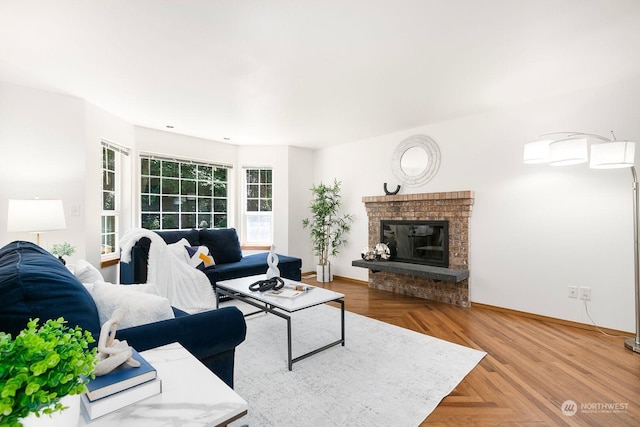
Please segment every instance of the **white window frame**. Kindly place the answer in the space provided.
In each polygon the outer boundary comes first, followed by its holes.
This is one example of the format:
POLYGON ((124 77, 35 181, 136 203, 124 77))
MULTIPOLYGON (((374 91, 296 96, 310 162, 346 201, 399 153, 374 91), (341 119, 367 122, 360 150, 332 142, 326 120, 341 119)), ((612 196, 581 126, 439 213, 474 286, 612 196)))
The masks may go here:
POLYGON ((120 223, 122 200, 122 156, 129 156, 129 149, 106 139, 101 139, 101 196, 100 200, 101 206, 100 229, 100 241, 101 261, 107 261, 119 258, 120 252, 119 242, 120 230, 120 223), (104 210, 104 172, 105 174, 104 156, 105 150, 111 150, 114 154, 114 210, 104 210), (114 243, 111 252, 104 252, 105 240, 105 235, 114 234, 114 243), (105 232, 105 219, 108 217, 114 217, 114 227, 112 232, 105 232))
MULTIPOLYGON (((274 172, 273 168, 269 166, 245 166, 243 169, 243 190, 242 221, 242 234, 243 246, 251 247, 252 246, 270 246, 273 244, 274 228, 274 217, 273 212, 274 206, 274 199, 273 195, 274 187, 274 180, 273 176, 274 172), (248 186, 256 183, 249 183, 247 179, 247 173, 252 170, 263 171, 267 170, 271 172, 271 196, 267 199, 271 199, 271 211, 248 211, 247 208, 249 198, 248 191, 248 186), (250 239, 249 232, 250 228, 248 223, 249 217, 255 216, 270 217, 270 227, 268 240, 260 240, 250 239)), ((260 196, 256 199, 259 201, 267 198, 260 196)), ((261 182, 257 183, 261 185, 266 184, 261 182)))
MULTIPOLYGON (((174 156, 144 152, 140 152, 138 160, 139 174, 140 181, 145 177, 163 180, 165 178, 161 176, 143 174, 141 163, 144 160, 178 163, 179 168, 184 164, 226 170, 226 181, 222 181, 226 187, 226 195, 223 197, 212 194, 204 198, 211 198, 211 210, 207 212, 194 211, 188 211, 188 214, 194 214, 198 215, 194 228, 201 228, 200 213, 211 216, 211 220, 207 222, 206 228, 215 228, 219 225, 216 221, 215 216, 224 214, 226 223, 223 227, 227 228, 233 226, 233 206, 231 181, 233 166, 231 165, 219 163, 174 156), (214 208, 216 200, 226 200, 226 211, 216 211, 214 208)), ((167 211, 162 208, 162 202, 159 200, 159 208, 150 212, 142 209, 143 200, 143 196, 162 198, 165 195, 160 187, 159 193, 147 191, 141 186, 138 196, 138 200, 140 204, 140 211, 138 216, 138 220, 141 227, 144 227, 143 215, 148 214, 159 214, 159 228, 152 228, 155 230, 171 230, 175 228, 164 228, 163 214, 179 215, 178 222, 180 227, 183 221, 180 217, 183 213, 180 207, 177 212, 171 211, 167 211)), ((181 204, 184 197, 195 197, 182 194, 182 184, 180 184, 180 189, 178 193, 167 194, 168 197, 178 198, 181 204)), ((194 178, 183 178, 180 171, 180 176, 171 179, 175 179, 179 181, 194 181, 194 178)), ((211 183, 213 187, 216 183, 215 178, 211 183)))

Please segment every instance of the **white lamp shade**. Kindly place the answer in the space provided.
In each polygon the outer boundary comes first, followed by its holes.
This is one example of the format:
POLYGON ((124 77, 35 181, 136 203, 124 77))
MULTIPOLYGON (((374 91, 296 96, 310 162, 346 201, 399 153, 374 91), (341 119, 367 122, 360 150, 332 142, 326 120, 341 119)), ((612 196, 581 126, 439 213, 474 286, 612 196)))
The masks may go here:
POLYGON ((635 156, 635 142, 629 141, 614 141, 591 145, 590 166, 591 168, 600 169, 621 168, 634 166, 635 156))
POLYGON ((549 145, 553 140, 541 140, 539 141, 531 142, 524 145, 524 154, 523 159, 524 163, 529 164, 533 164, 548 163, 550 159, 550 150, 549 145))
POLYGON ((66 229, 66 224, 64 214, 63 205, 61 200, 41 200, 37 199, 29 200, 18 200, 10 199, 8 206, 8 213, 7 232, 34 232, 36 233, 48 231, 66 229))
POLYGON ((550 165, 555 166, 563 166, 584 163, 588 162, 588 153, 587 138, 577 138, 575 139, 566 139, 553 142, 550 145, 550 165))

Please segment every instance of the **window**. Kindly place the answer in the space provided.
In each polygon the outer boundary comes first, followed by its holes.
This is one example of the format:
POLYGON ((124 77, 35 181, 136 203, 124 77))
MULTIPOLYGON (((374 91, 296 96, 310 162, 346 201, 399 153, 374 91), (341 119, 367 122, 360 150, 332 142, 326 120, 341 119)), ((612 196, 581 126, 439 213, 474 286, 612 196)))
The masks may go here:
POLYGON ((119 243, 118 241, 119 231, 121 180, 121 157, 129 154, 129 150, 114 143, 102 140, 102 201, 101 224, 101 258, 106 259, 113 258, 119 256, 119 243))
POLYGON ((185 229, 204 227, 215 228, 226 228, 228 220, 228 174, 229 166, 207 164, 186 160, 170 159, 152 156, 142 155, 140 159, 141 163, 141 224, 143 228, 154 230, 185 229))
POLYGON ((248 167, 245 171, 245 196, 244 217, 244 244, 271 245, 273 237, 273 189, 272 170, 267 168, 254 169, 248 167))

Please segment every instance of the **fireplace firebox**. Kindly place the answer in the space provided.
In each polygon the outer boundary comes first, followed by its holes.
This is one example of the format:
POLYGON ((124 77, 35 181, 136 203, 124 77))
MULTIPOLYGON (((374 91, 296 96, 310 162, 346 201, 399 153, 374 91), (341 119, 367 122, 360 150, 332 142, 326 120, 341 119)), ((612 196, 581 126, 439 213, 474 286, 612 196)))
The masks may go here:
POLYGON ((448 221, 412 220, 381 220, 380 225, 380 241, 384 243, 389 247, 391 254, 390 260, 400 262, 415 263, 449 268, 449 250, 448 221))

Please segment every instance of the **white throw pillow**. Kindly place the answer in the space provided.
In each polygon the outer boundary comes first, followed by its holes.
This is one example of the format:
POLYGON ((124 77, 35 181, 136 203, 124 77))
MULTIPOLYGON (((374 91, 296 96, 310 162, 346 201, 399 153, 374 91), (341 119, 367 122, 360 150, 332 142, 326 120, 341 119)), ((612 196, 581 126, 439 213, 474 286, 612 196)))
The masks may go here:
POLYGON ((190 263, 190 258, 185 248, 186 247, 191 246, 189 242, 186 238, 182 238, 181 240, 175 243, 170 244, 166 245, 170 252, 171 252, 182 261, 188 264, 190 263))
POLYGON ((128 285, 119 285, 98 281, 92 284, 85 284, 96 304, 101 326, 109 319, 116 308, 121 308, 125 311, 125 315, 118 328, 121 329, 173 318, 175 317, 168 299, 157 295, 157 287, 152 284, 128 285))
POLYGON ((104 282, 104 279, 100 271, 88 262, 86 260, 80 259, 76 264, 73 273, 78 280, 83 283, 94 283, 100 281, 104 282))

